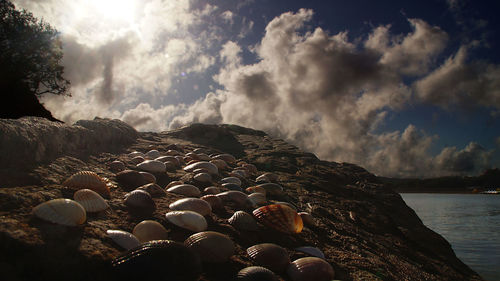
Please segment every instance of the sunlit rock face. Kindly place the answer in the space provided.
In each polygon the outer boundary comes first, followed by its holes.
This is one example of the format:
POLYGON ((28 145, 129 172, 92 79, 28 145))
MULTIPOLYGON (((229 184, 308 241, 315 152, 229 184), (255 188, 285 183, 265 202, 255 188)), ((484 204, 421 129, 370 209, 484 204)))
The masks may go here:
MULTIPOLYGON (((299 260, 308 254, 296 249, 305 246, 314 246, 324 254, 326 263, 332 267, 338 280, 481 280, 479 276, 457 258, 447 241, 423 225, 421 221, 399 196, 366 170, 353 164, 322 161, 313 154, 302 151, 280 139, 272 138, 263 132, 232 125, 209 125, 197 124, 162 133, 136 132, 121 121, 100 119, 68 125, 29 118, 18 120, 3 120, 0 124, 1 133, 0 152, 3 161, 0 167, 0 252, 5 259, 0 259, 3 280, 125 280, 126 273, 151 274, 169 280, 172 271, 164 268, 168 262, 158 261, 156 253, 170 257, 174 251, 187 252, 185 244, 199 255, 209 254, 221 248, 220 239, 229 243, 219 263, 203 265, 202 277, 175 280, 197 280, 201 281, 234 280, 239 271, 254 264, 244 249, 263 243, 273 243, 285 249, 291 262, 299 260), (129 171, 138 169, 131 156, 155 149, 162 155, 173 154, 187 158, 200 150, 211 158, 228 153, 236 158, 235 163, 227 162, 230 167, 212 175, 212 185, 225 194, 216 205, 208 215, 189 221, 213 234, 201 235, 170 222, 165 214, 172 212, 170 205, 187 195, 169 192, 151 198, 146 191, 139 192, 146 195, 134 198, 137 208, 132 208, 123 201, 130 189, 111 168, 109 164, 120 160, 129 171), (287 205, 295 226, 301 225, 296 213, 306 212, 312 217, 303 224, 300 233, 282 232, 263 224, 252 230, 242 230, 229 223, 229 218, 241 209, 251 215, 257 207, 247 203, 247 194, 239 191, 226 192, 221 180, 249 163, 256 167, 257 175, 240 174, 241 190, 258 185, 257 178, 265 173, 273 173, 272 183, 280 186, 280 192, 274 193, 268 187, 264 204, 283 206, 287 205), (101 213, 87 215, 84 224, 77 226, 68 226, 52 223, 33 215, 33 208, 52 199, 73 198, 75 190, 64 186, 63 182, 76 173, 84 170, 92 171, 110 182, 109 208, 101 213), (177 243, 164 242, 155 251, 148 251, 128 252, 107 234, 109 229, 133 233, 134 227, 145 220, 155 220, 167 230, 169 239, 177 243), (193 235, 206 238, 200 247, 191 242, 184 244, 193 235), (112 268, 118 261, 124 261, 118 272, 112 268), (8 162, 9 158, 18 157, 15 165, 8 162), (31 165, 18 165, 24 162, 31 165)), ((203 191, 206 184, 201 185, 194 178, 195 173, 184 170, 188 162, 163 172, 154 172, 155 183, 164 189, 173 185, 185 184, 203 191)), ((283 280, 295 280, 287 272, 274 272, 283 280)), ((176 267, 178 274, 196 272, 191 268, 176 267)), ((281 220, 281 214, 275 212, 272 217, 281 220)), ((285 207, 267 207, 278 210, 285 207)), ((303 280, 320 280, 318 277, 303 280)))

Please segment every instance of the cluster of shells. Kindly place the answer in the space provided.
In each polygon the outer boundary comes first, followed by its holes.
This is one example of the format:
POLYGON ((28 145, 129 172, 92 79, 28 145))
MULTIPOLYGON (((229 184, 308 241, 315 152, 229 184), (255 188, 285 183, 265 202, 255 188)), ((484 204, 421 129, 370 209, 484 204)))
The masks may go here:
MULTIPOLYGON (((59 198, 42 203, 33 208, 34 215, 48 222, 70 226, 77 226, 85 223, 88 213, 104 212, 110 208, 108 202, 112 197, 114 188, 128 192, 122 199, 123 206, 129 213, 151 218, 143 220, 131 229, 109 229, 106 234, 123 253, 111 262, 118 274, 129 277, 140 272, 143 279, 146 272, 152 276, 163 274, 166 265, 177 280, 197 280, 203 271, 203 264, 227 263, 236 251, 234 238, 210 228, 215 220, 223 220, 239 232, 254 233, 266 229, 283 235, 298 236, 305 227, 314 225, 315 221, 310 213, 297 211, 296 205, 282 200, 286 197, 286 191, 279 182, 279 176, 274 173, 258 171, 255 165, 237 159, 229 154, 208 154, 202 149, 189 150, 179 145, 173 145, 171 149, 161 152, 155 149, 145 152, 133 151, 108 164, 109 169, 116 175, 116 184, 92 171, 79 171, 61 183, 74 191, 73 199, 59 198), (161 187, 156 179, 170 171, 181 171, 185 176, 161 187), (188 237, 180 241, 168 236, 170 228, 178 228, 189 233, 188 237), (165 210, 159 210, 157 200, 169 194, 176 194, 165 210), (151 217, 156 211, 164 214, 160 221, 151 217), (182 271, 186 266, 190 268, 189 272, 182 271), (218 216, 226 213, 225 217, 218 216)), ((244 268, 235 276, 236 280, 279 280, 279 276, 285 276, 294 281, 319 280, 332 280, 335 272, 320 249, 310 246, 294 248, 293 252, 302 252, 306 256, 292 261, 289 254, 292 250, 273 243, 258 243, 245 250, 254 266, 244 268)))

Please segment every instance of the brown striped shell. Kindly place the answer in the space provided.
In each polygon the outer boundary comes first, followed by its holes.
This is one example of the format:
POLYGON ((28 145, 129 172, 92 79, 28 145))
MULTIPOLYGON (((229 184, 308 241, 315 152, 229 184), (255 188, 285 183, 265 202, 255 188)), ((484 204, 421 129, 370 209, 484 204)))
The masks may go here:
POLYGON ((66 199, 60 198, 56 199, 50 200, 40 204, 33 208, 34 215, 44 220, 54 223, 70 226, 74 226, 79 225, 84 223, 86 219, 86 212, 83 206, 79 203, 70 199, 66 199))
POLYGON ((130 192, 125 195, 124 204, 132 210, 135 211, 147 213, 153 213, 156 209, 156 205, 151 196, 148 192, 141 190, 135 190, 130 192))
POLYGON ((82 205, 86 211, 87 212, 99 212, 107 209, 109 206, 105 200, 105 199, 101 197, 98 193, 93 191, 94 190, 86 189, 81 189, 77 191, 76 191, 73 196, 75 201, 76 201, 82 205))
POLYGON ((199 189, 196 186, 188 184, 183 184, 179 185, 176 185, 171 187, 166 190, 168 192, 179 194, 190 197, 199 197, 201 193, 199 189))
POLYGON ((253 216, 243 211, 236 211, 228 220, 229 223, 234 227, 239 230, 244 230, 255 231, 259 230, 259 227, 253 216))
POLYGON ((276 204, 261 207, 253 211, 253 215, 257 218, 257 220, 263 224, 268 227, 284 233, 293 234, 301 232, 303 227, 303 223, 301 218, 296 211, 286 205, 276 204))
POLYGON ((170 209, 178 211, 187 210, 196 212, 203 216, 205 216, 209 215, 212 211, 211 205, 206 201, 201 199, 195 198, 184 198, 176 201, 170 204, 169 207, 170 209))
POLYGON ((119 230, 107 230, 106 232, 111 239, 117 244, 123 248, 127 250, 134 248, 140 245, 141 243, 133 234, 125 231, 119 230))
POLYGON ((196 233, 187 238, 184 243, 187 247, 193 250, 198 253, 202 261, 212 263, 222 263, 227 261, 229 257, 233 255, 235 251, 235 247, 233 242, 228 236, 218 232, 210 231, 196 233))
POLYGON ((198 232, 203 231, 207 229, 207 224, 206 220, 203 216, 198 213, 191 211, 173 211, 166 213, 166 219, 171 223, 182 228, 190 230, 194 232, 198 232))
POLYGON ((288 275, 292 281, 307 281, 311 280, 324 281, 329 281, 333 279, 335 275, 335 273, 332 267, 329 263, 322 259, 317 257, 304 257, 291 262, 286 271, 288 275))
POLYGON ((102 196, 106 198, 110 198, 110 192, 108 184, 109 184, 108 180, 99 176, 95 172, 89 171, 81 171, 74 174, 69 178, 63 182, 63 185, 75 189, 90 189, 98 193, 102 196))
POLYGON ((251 266, 243 269, 239 271, 236 277, 236 281, 279 281, 278 277, 271 271, 269 269, 259 266, 251 266))
POLYGON ((167 230, 159 223, 155 221, 151 220, 144 220, 135 226, 132 233, 142 243, 154 240, 162 240, 167 239, 167 230))
POLYGON ((287 251, 282 247, 278 245, 270 243, 261 243, 247 248, 247 253, 254 262, 259 265, 267 268, 275 272, 284 272, 290 263, 290 259, 287 251))

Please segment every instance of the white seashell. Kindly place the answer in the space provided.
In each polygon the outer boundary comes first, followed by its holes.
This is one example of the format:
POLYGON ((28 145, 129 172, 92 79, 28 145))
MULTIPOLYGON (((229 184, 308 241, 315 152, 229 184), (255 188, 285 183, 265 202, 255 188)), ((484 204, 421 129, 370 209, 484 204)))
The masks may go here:
POLYGON ((199 182, 206 183, 210 183, 212 180, 212 178, 210 174, 206 173, 198 173, 192 178, 195 180, 199 182))
POLYGON ((253 201, 256 205, 263 205, 267 203, 267 202, 265 194, 256 192, 249 195, 248 196, 249 199, 253 201))
POLYGON ((105 200, 105 199, 101 197, 98 193, 93 191, 94 190, 86 189, 81 189, 77 191, 76 191, 73 196, 75 201, 76 201, 82 205, 86 211, 87 212, 99 212, 109 208, 109 206, 105 200))
POLYGON ((166 219, 173 224, 186 229, 190 230, 194 232, 198 232, 203 231, 207 229, 207 221, 203 216, 198 213, 191 211, 173 211, 166 213, 166 219))
POLYGON ((325 259, 325 257, 322 251, 319 249, 315 247, 307 246, 303 246, 305 247, 301 247, 295 248, 295 252, 296 251, 308 254, 312 256, 317 257, 324 259, 325 259))
POLYGON ((142 162, 138 164, 137 163, 137 167, 142 170, 153 173, 161 173, 166 171, 166 166, 163 162, 155 160, 146 160, 142 162))
POLYGON ((259 227, 253 216, 243 211, 236 211, 228 220, 229 223, 234 227, 239 230, 244 230, 255 231, 259 230, 259 227))
POLYGON ((130 158, 133 158, 138 156, 145 157, 144 153, 137 151, 135 151, 128 154, 129 159, 130 158))
POLYGON ((226 177, 221 180, 221 184, 228 183, 237 184, 235 185, 241 186, 242 183, 240 179, 236 177, 226 177))
POLYGON ((133 230, 133 235, 142 243, 154 240, 163 240, 167 239, 168 234, 166 229, 159 223, 155 221, 151 220, 144 220, 135 226, 133 230))
POLYGON ((154 159, 160 157, 160 152, 157 150, 152 150, 148 151, 145 155, 145 158, 152 159, 154 159))
POLYGON ((166 155, 175 156, 179 156, 183 154, 176 150, 168 150, 166 153, 166 155))
POLYGON ((178 185, 175 185, 171 187, 166 190, 168 192, 179 194, 190 197, 199 197, 201 193, 199 189, 196 186, 188 184, 182 184, 178 185))
POLYGON ((141 243, 134 235, 128 232, 120 230, 107 230, 106 232, 111 239, 117 244, 123 248, 127 250, 129 250, 136 247, 140 245, 141 243))
POLYGON ((61 198, 57 199, 54 199, 40 204, 33 208, 33 213, 38 217, 45 220, 55 223, 70 226, 74 226, 79 225, 84 223, 86 219, 86 213, 84 207, 79 203, 70 199, 66 199, 61 198))
POLYGON ((200 161, 189 165, 184 168, 185 171, 190 172, 200 168, 205 169, 211 174, 216 175, 218 175, 218 170, 217 166, 209 162, 204 161, 200 161))
POLYGON ((157 158, 155 158, 155 160, 160 161, 165 163, 166 162, 171 162, 175 164, 177 168, 180 164, 178 160, 178 159, 173 156, 161 156, 157 158))
POLYGON ((196 212, 203 216, 209 215, 212 211, 211 205, 206 201, 201 199, 195 198, 184 198, 176 201, 170 204, 169 207, 170 209, 178 211, 187 210, 196 212))

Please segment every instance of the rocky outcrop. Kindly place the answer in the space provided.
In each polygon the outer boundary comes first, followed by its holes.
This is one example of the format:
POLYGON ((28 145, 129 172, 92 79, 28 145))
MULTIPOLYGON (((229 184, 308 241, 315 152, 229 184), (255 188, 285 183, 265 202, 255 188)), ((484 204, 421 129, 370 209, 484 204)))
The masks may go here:
MULTIPOLYGON (((404 202, 399 195, 382 184, 369 172, 353 164, 320 161, 314 154, 304 152, 282 140, 270 137, 263 132, 232 125, 194 125, 172 131, 159 133, 137 133, 121 122, 113 120, 80 121, 74 126, 41 122, 30 119, 34 132, 21 123, 2 124, 2 142, 10 145, 1 147, 2 165, 1 182, 10 182, 0 188, 0 268, 3 280, 118 280, 110 261, 124 251, 107 236, 106 229, 119 229, 131 232, 136 224, 146 219, 155 220, 167 229, 169 239, 182 242, 193 233, 169 223, 165 217, 169 204, 183 196, 171 193, 155 198, 156 210, 151 214, 138 214, 130 212, 122 201, 126 192, 117 181, 108 164, 116 160, 124 161, 127 169, 137 169, 126 154, 133 151, 146 152, 154 148, 164 155, 169 149, 175 149, 184 154, 200 147, 206 154, 229 153, 239 159, 255 165, 260 173, 273 172, 278 175, 278 183, 284 187, 285 194, 269 196, 271 200, 288 202, 301 211, 311 212, 315 225, 307 225, 300 234, 286 234, 261 226, 258 231, 240 231, 227 222, 237 207, 230 204, 207 217, 208 230, 224 233, 236 244, 235 254, 225 263, 204 263, 200 280, 232 280, 240 269, 254 264, 244 250, 258 243, 274 243, 286 248, 292 260, 304 255, 294 249, 301 246, 313 246, 322 250, 335 272, 335 279, 344 280, 482 280, 479 276, 457 258, 446 240, 423 225, 419 218, 404 202), (70 227, 49 223, 33 216, 32 209, 38 204, 54 198, 72 198, 74 191, 60 184, 73 174, 83 170, 90 170, 111 180, 117 187, 111 190, 110 209, 104 212, 89 215, 82 226, 70 227), (19 151, 30 165, 5 166, 6 159, 15 155, 13 149, 19 151), (66 148, 55 149, 63 143, 51 147, 44 132, 53 132, 68 143, 66 148), (45 150, 36 157, 28 157, 25 148, 33 153, 45 150), (16 143, 17 135, 25 135, 22 139, 33 140, 16 143), (19 176, 12 180, 11 174, 24 175, 32 180, 25 180, 19 176), (44 149, 37 149, 36 142, 44 143, 44 149)), ((201 186, 190 174, 177 167, 155 175, 159 186, 164 187, 174 179, 201 186)), ((220 186, 220 178, 228 175, 230 171, 220 171, 220 175, 215 177, 212 185, 220 186)), ((255 176, 243 179, 243 187, 255 185, 255 176)), ((175 280, 166 270, 160 280, 175 280)), ((290 280, 285 273, 279 272, 280 280, 290 280)))

